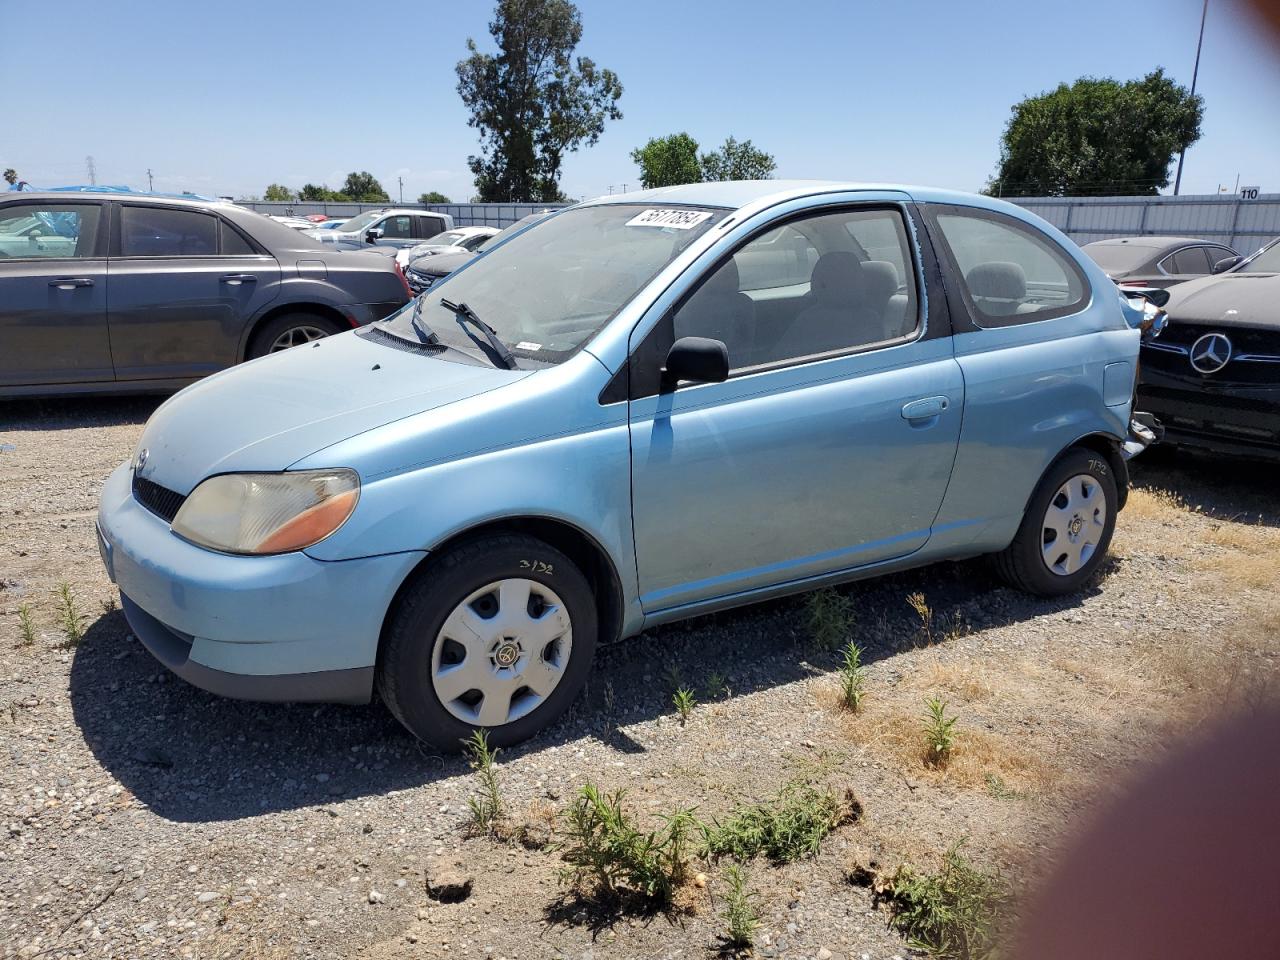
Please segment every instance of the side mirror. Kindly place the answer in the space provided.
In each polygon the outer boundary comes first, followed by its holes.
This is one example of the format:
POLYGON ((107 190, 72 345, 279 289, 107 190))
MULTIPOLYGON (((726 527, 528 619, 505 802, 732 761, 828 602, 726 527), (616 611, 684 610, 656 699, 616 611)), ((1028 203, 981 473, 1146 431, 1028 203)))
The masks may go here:
POLYGON ((1240 256, 1231 256, 1215 262, 1211 271, 1214 275, 1226 272, 1240 263, 1244 259, 1240 256))
POLYGON ((728 351, 724 341, 700 337, 683 337, 675 341, 670 349, 662 373, 662 386, 664 390, 672 390, 681 381, 700 383, 722 382, 727 380, 729 371, 728 351))
POLYGON ((365 233, 365 238, 368 243, 374 243, 383 236, 384 231, 380 228, 372 228, 365 233))

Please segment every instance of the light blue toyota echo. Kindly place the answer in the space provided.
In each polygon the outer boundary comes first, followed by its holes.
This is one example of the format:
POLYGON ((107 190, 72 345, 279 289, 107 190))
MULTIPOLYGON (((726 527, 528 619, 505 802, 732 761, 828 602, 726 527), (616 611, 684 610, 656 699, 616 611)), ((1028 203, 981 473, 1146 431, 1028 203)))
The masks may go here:
POLYGON ((251 699, 367 702, 375 689, 413 734, 446 750, 480 727, 498 744, 517 742, 554 720, 582 689, 596 646, 670 620, 936 561, 989 554, 1012 585, 1045 596, 1077 590, 1104 558, 1127 488, 1126 460, 1151 437, 1130 421, 1143 312, 1122 300, 1104 273, 1053 227, 1018 207, 989 198, 905 186, 768 181, 697 184, 603 198, 566 209, 512 235, 385 321, 232 368, 177 393, 150 417, 134 456, 109 476, 97 518, 102 555, 136 636, 174 673, 212 692, 251 699))

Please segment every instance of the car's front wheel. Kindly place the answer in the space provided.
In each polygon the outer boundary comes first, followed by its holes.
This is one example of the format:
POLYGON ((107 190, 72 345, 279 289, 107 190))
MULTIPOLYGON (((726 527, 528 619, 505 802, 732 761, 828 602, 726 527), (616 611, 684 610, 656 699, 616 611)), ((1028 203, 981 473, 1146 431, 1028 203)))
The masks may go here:
POLYGON ((1105 457, 1093 451, 1073 447, 1047 470, 1031 499, 1018 532, 1010 546, 995 557, 997 571, 1013 587, 1042 596, 1056 596, 1076 591, 1093 575, 1106 556, 1114 530, 1118 508, 1118 493, 1114 475, 1105 457))
POLYGON ((377 671, 378 691, 394 715, 416 736, 442 751, 454 751, 476 729, 486 729, 491 744, 502 746, 523 741, 555 720, 572 702, 585 682, 593 659, 597 630, 595 602, 587 579, 566 555, 533 537, 500 534, 466 543, 427 563, 406 586, 384 633, 377 671))

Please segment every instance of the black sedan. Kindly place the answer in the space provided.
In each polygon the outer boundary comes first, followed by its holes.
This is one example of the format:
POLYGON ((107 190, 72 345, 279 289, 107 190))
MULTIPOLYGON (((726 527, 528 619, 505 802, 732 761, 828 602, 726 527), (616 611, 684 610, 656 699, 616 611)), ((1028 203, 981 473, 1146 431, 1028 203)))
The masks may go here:
POLYGON ((0 396, 124 392, 169 392, 231 365, 382 319, 409 300, 409 291, 392 257, 362 252, 340 252, 267 217, 228 203, 120 192, 12 192, 0 196, 0 396))
POLYGON ((1228 269, 1240 262, 1240 257, 1228 246, 1200 239, 1179 237, 1143 236, 1095 241, 1084 245, 1081 249, 1096 262, 1120 288, 1166 288, 1228 269))
POLYGON ((1226 273, 1186 283, 1176 287, 1166 308, 1170 322, 1158 340, 1143 343, 1138 391, 1139 407, 1156 415, 1165 428, 1165 442, 1224 453, 1280 460, 1280 242, 1279 238, 1226 273))

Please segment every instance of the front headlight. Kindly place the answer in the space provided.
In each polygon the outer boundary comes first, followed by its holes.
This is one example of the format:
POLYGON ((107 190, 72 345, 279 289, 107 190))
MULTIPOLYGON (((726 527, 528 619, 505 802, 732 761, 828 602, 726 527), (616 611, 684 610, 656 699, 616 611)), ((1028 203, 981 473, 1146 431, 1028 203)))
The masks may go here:
POLYGON ((223 552, 245 554, 274 554, 300 550, 326 538, 342 526, 354 510, 359 496, 359 476, 353 469, 339 468, 275 473, 223 474, 206 479, 188 496, 172 522, 172 531, 195 544, 223 552))

